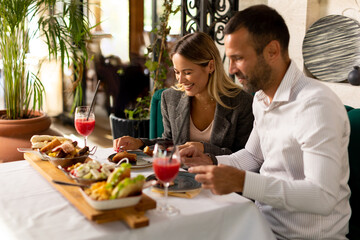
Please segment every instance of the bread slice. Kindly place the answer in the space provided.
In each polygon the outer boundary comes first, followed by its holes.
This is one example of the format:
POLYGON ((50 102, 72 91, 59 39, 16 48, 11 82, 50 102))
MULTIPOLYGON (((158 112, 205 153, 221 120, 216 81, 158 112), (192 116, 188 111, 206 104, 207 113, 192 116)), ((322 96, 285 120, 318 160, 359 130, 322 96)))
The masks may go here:
POLYGON ((61 143, 59 139, 58 138, 54 138, 53 140, 40 149, 41 152, 45 152, 45 153, 60 145, 61 145, 61 143))

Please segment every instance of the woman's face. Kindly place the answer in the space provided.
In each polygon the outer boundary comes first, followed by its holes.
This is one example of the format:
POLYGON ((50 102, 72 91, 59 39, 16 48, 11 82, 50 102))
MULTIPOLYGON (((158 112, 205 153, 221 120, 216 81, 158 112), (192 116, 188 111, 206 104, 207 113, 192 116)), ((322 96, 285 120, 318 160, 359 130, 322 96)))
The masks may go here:
POLYGON ((181 55, 177 53, 173 55, 172 60, 173 62, 175 75, 178 82, 184 86, 186 94, 189 96, 194 96, 202 93, 207 92, 207 86, 209 78, 209 74, 213 71, 213 64, 211 61, 207 66, 203 67, 193 63, 181 55))

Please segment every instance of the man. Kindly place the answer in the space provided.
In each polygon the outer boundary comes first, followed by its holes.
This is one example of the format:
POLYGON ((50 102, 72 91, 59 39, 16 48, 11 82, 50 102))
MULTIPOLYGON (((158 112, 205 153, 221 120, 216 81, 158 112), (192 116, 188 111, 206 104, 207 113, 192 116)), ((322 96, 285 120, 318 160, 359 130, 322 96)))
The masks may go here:
POLYGON ((229 72, 235 75, 246 90, 256 92, 253 103, 254 127, 245 148, 231 155, 216 157, 203 154, 193 148, 185 149, 181 151, 187 165, 191 166, 188 171, 196 174, 196 180, 202 183, 203 188, 209 189, 216 194, 225 194, 238 191, 244 196, 254 200, 267 219, 277 239, 346 239, 351 211, 349 203, 350 190, 347 184, 349 173, 347 146, 349 138, 349 123, 344 106, 333 92, 316 80, 306 77, 290 59, 288 53, 289 33, 284 20, 275 10, 264 5, 257 5, 239 12, 230 20, 225 29, 225 52, 230 61, 229 72))

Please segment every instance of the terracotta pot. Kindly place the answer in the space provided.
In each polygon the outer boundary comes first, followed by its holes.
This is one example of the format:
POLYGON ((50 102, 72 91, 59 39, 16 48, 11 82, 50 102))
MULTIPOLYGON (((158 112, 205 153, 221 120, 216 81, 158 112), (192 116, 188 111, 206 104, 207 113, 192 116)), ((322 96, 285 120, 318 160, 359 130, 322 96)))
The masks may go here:
MULTIPOLYGON (((23 154, 17 151, 17 147, 31 147, 30 138, 34 135, 41 135, 45 134, 52 135, 62 135, 54 130, 50 129, 51 121, 50 117, 43 113, 38 113, 39 116, 34 118, 29 119, 13 120, 0 120, 0 163, 20 160, 24 160, 23 154)), ((7 112, 4 110, 0 110, 0 116, 7 112)))

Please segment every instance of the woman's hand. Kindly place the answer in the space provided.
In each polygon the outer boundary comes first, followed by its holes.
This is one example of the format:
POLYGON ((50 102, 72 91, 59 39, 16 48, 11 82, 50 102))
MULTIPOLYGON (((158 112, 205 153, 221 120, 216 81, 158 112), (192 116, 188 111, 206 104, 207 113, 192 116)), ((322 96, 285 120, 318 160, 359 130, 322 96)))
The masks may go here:
POLYGON ((207 155, 202 152, 197 148, 194 146, 188 146, 179 151, 180 157, 184 165, 188 167, 194 166, 205 165, 211 165, 213 164, 211 158, 207 155))
POLYGON ((179 150, 190 147, 194 147, 199 150, 199 151, 203 153, 204 151, 204 145, 200 142, 187 142, 184 144, 179 146, 179 150))
POLYGON ((135 150, 143 146, 143 142, 140 139, 131 137, 129 136, 125 136, 118 138, 113 141, 113 149, 118 152, 120 149, 121 148, 123 150, 135 150))

